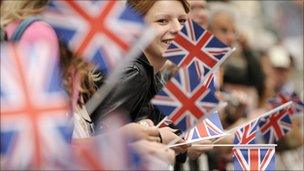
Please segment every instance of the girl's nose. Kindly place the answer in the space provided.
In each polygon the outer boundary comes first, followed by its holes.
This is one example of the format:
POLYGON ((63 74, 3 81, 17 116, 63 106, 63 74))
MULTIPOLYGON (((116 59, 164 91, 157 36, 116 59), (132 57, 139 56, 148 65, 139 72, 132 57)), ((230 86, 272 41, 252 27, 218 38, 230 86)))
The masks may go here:
POLYGON ((182 26, 180 22, 176 19, 177 20, 172 21, 171 25, 170 26, 170 31, 172 34, 176 34, 181 30, 182 26))

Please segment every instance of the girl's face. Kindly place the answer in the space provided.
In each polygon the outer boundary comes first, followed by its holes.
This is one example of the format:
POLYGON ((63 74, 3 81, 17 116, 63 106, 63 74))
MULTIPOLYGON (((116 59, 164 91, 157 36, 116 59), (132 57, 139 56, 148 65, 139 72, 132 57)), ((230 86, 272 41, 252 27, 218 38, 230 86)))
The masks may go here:
POLYGON ((145 51, 154 57, 162 58, 162 55, 166 50, 172 41, 187 19, 187 14, 181 2, 172 0, 160 0, 155 2, 149 11, 145 14, 145 20, 156 30, 157 34, 153 41, 151 43, 146 49, 145 51))

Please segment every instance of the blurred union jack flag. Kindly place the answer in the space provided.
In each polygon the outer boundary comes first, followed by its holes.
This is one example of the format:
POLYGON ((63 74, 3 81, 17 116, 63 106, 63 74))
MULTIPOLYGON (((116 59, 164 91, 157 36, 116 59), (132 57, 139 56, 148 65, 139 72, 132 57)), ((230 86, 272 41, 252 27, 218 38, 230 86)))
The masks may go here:
POLYGON ((66 43, 73 52, 82 57, 92 62, 98 66, 100 70, 107 72, 117 65, 118 61, 124 57, 131 47, 140 36, 145 28, 145 26, 143 19, 134 13, 130 8, 126 8, 124 2, 120 1, 78 1, 62 0, 60 1, 52 1, 48 10, 44 17, 54 28, 60 40, 66 43))
POLYGON ((185 134, 185 140, 188 142, 193 142, 202 140, 206 138, 208 138, 209 139, 213 137, 216 138, 220 135, 225 133, 224 132, 218 113, 219 112, 214 112, 206 118, 202 121, 201 121, 193 128, 185 134))
POLYGON ((104 123, 106 126, 102 128, 103 132, 101 136, 97 136, 94 138, 90 138, 83 141, 80 140, 79 143, 75 143, 74 153, 76 153, 75 162, 77 165, 76 169, 87 170, 148 170, 143 167, 149 163, 147 162, 144 163, 142 157, 130 143, 130 137, 116 130, 122 126, 127 123, 127 119, 125 118, 125 114, 120 112, 115 111, 111 113, 111 117, 108 118, 104 123))
POLYGON ((192 127, 192 123, 188 123, 189 118, 193 118, 196 120, 201 119, 207 115, 214 107, 218 101, 215 97, 206 86, 210 84, 211 78, 207 82, 206 84, 202 84, 198 78, 198 73, 194 71, 196 70, 194 62, 187 68, 180 68, 178 72, 175 77, 171 78, 163 89, 152 99, 152 103, 158 107, 174 124, 178 125, 180 129, 184 131, 188 128, 192 127))
POLYGON ((257 132, 258 124, 258 119, 248 124, 237 129, 235 133, 234 144, 255 144, 256 132, 257 132))
POLYGON ((289 110, 290 107, 286 108, 284 108, 274 113, 269 116, 262 118, 260 118, 259 124, 259 128, 261 132, 263 135, 264 140, 268 143, 273 143, 277 141, 282 138, 285 134, 291 130, 291 121, 288 110, 289 110))
POLYGON ((190 64, 195 63, 197 70, 201 78, 207 77, 212 71, 214 69, 218 66, 229 56, 232 51, 232 49, 221 42, 209 32, 207 31, 192 20, 188 20, 185 25, 175 38, 164 54, 167 58, 178 66, 183 67, 188 67, 190 64))
POLYGON ((56 56, 51 56, 50 50, 39 41, 39 45, 29 47, 6 44, 1 44, 1 138, 1 169, 31 169, 56 168, 59 163, 63 165, 65 160, 63 160, 68 151, 67 145, 71 136, 71 128, 69 127, 67 115, 69 111, 69 102, 66 95, 60 86, 61 84, 58 59, 56 56))
POLYGON ((302 102, 300 98, 294 91, 293 93, 283 92, 279 92, 276 97, 273 98, 269 100, 269 102, 273 108, 277 107, 287 102, 292 101, 293 103, 292 107, 289 110, 290 115, 303 113, 304 107, 304 105, 303 100, 302 102))
POLYGON ((275 147, 273 146, 268 146, 270 147, 264 146, 266 147, 234 147, 232 150, 233 154, 234 170, 238 170, 247 171, 251 170, 258 171, 263 171, 270 170, 268 171, 276 170, 275 167, 275 147))

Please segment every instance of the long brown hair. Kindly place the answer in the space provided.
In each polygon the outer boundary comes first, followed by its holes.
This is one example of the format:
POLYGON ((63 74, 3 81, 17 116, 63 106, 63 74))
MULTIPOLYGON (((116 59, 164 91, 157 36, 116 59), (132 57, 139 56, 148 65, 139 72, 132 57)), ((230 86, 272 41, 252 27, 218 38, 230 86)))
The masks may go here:
MULTIPOLYGON (((127 5, 128 5, 137 12, 141 15, 144 16, 154 4, 154 3, 159 0, 127 0, 127 5)), ((180 1, 182 4, 187 14, 190 10, 190 6, 188 2, 186 1, 188 0, 177 0, 175 1, 180 1)))
POLYGON ((48 0, 21 0, 17 1, 11 0, 4 0, 1 4, 1 10, 0 8, 1 13, 1 17, 0 24, 1 27, 5 27, 8 24, 16 20, 21 20, 33 15, 39 14, 40 13, 44 10, 45 10, 48 0))
POLYGON ((75 89, 80 94, 76 97, 77 99, 77 103, 80 107, 84 105, 88 100, 96 91, 98 88, 97 82, 99 82, 103 81, 103 79, 102 75, 95 70, 95 66, 92 64, 83 60, 82 58, 77 56, 71 51, 69 49, 65 44, 60 42, 60 63, 62 71, 63 85, 68 94, 73 98, 75 89))

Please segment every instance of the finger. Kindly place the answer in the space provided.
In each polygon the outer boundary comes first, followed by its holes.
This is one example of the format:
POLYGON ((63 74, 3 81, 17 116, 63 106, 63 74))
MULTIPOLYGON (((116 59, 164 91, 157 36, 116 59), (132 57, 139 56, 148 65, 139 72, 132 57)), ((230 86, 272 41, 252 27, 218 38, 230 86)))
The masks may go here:
POLYGON ((156 142, 160 143, 161 140, 160 139, 157 135, 157 137, 153 136, 150 136, 146 139, 149 141, 156 142))
POLYGON ((177 137, 180 139, 176 142, 179 143, 185 143, 186 141, 180 137, 176 136, 177 137))
POLYGON ((156 128, 152 127, 149 127, 145 128, 146 133, 151 136, 159 136, 159 130, 156 128))
POLYGON ((144 119, 144 120, 147 124, 147 125, 151 127, 154 126, 155 126, 152 120, 148 119, 144 119))
POLYGON ((190 145, 192 144, 187 144, 179 146, 184 149, 186 149, 192 146, 190 145))
POLYGON ((183 153, 183 149, 179 147, 175 147, 173 148, 172 148, 175 152, 177 154, 183 153))
POLYGON ((185 148, 183 148, 179 146, 175 147, 172 148, 177 154, 184 153, 188 150, 185 148))

